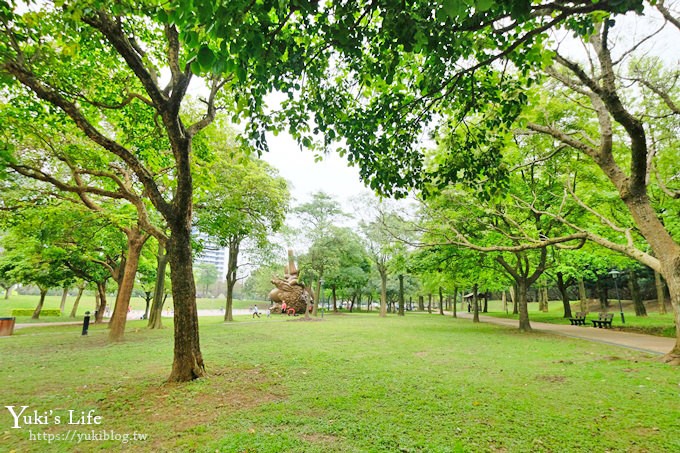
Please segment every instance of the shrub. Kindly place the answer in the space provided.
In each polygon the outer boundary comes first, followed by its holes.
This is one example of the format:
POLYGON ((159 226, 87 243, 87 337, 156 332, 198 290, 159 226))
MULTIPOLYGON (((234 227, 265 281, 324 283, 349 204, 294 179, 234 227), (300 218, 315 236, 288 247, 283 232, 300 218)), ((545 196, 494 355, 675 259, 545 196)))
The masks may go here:
MULTIPOLYGON (((34 311, 33 309, 12 309, 12 316, 16 317, 21 316, 32 316, 34 311)), ((40 313, 41 316, 61 316, 61 309, 43 309, 40 313)))

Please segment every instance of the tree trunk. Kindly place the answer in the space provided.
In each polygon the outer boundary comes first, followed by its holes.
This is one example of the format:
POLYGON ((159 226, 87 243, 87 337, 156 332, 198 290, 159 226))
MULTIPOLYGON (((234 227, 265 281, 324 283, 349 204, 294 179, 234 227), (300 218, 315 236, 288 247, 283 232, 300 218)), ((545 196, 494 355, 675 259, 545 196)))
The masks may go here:
POLYGON ((580 311, 584 313, 588 312, 588 308, 586 291, 584 282, 583 277, 579 276, 578 279, 578 287, 580 303, 580 311))
POLYGON ((335 285, 332 285, 331 288, 331 293, 333 304, 333 311, 337 313, 338 312, 337 301, 336 289, 335 285))
POLYGON ((237 281, 238 257, 240 245, 240 241, 234 238, 230 238, 229 243, 228 261, 226 277, 226 284, 227 288, 226 295, 226 303, 224 319, 225 322, 233 322, 233 290, 237 281))
POLYGON ((543 301, 543 312, 547 313, 549 310, 549 299, 548 290, 547 286, 545 286, 541 288, 542 297, 543 301))
POLYGON ((165 299, 165 282, 166 270, 169 258, 164 244, 159 242, 158 246, 157 261, 156 281, 151 309, 150 308, 149 321, 147 327, 151 329, 158 329, 162 328, 162 312, 165 299))
MULTIPOLYGON (((101 322, 101 317, 99 320, 97 315, 99 314, 99 308, 101 304, 101 297, 98 283, 96 283, 95 294, 95 298, 94 319, 94 323, 101 322)), ((102 318, 103 316, 103 310, 102 312, 102 318)))
POLYGON ((473 321, 474 323, 478 323, 480 322, 479 315, 479 309, 477 291, 478 293, 478 286, 476 283, 473 287, 473 321))
POLYGON ((380 312, 379 317, 386 317, 387 315, 387 270, 381 267, 380 266, 379 271, 381 283, 380 304, 380 312))
POLYGON ((516 284, 511 287, 510 288, 510 294, 513 306, 513 314, 516 315, 519 313, 518 308, 518 293, 517 286, 516 284))
POLYGON ((482 312, 484 313, 488 313, 488 291, 485 291, 484 296, 483 294, 484 303, 482 312))
POLYGON ((60 303, 60 315, 63 316, 65 309, 66 302, 68 295, 69 288, 64 286, 63 290, 60 303))
POLYGON ((525 278, 521 278, 516 283, 517 289, 517 293, 516 298, 519 311, 519 329, 522 331, 530 331, 532 330, 529 319, 527 298, 528 292, 528 287, 527 282, 525 278))
POLYGON ((424 311, 425 310, 424 301, 424 297, 421 295, 419 295, 418 298, 419 309, 420 311, 424 311))
POLYGON ((172 369, 168 382, 185 382, 206 376, 205 367, 200 348, 199 328, 196 301, 196 291, 192 266, 191 229, 191 210, 189 209, 188 219, 177 219, 176 223, 171 223, 170 227, 172 232, 167 244, 172 278, 172 293, 174 308, 174 355, 172 369))
POLYGON ((79 305, 79 303, 85 288, 85 283, 82 283, 82 284, 78 286, 78 293, 74 302, 72 309, 70 313, 70 318, 74 318, 77 316, 77 312, 79 305))
POLYGON ((562 272, 556 272, 557 280, 557 286, 561 296, 562 300, 564 313, 563 318, 572 318, 572 313, 571 311, 569 298, 567 292, 567 288, 564 282, 563 276, 562 272))
POLYGON ((452 313, 453 318, 457 318, 457 295, 458 291, 457 287, 454 287, 453 292, 452 310, 453 314, 452 313))
POLYGON ((608 296, 606 289, 606 286, 602 284, 601 280, 598 278, 596 282, 596 290, 598 298, 600 302, 600 307, 602 311, 607 311, 608 307, 609 307, 608 296))
POLYGON ((318 307, 321 302, 321 295, 322 291, 321 284, 321 275, 319 275, 319 277, 316 282, 316 288, 312 310, 312 315, 316 317, 317 315, 318 317, 318 307))
POLYGON ((32 319, 39 319, 40 314, 43 306, 48 289, 46 288, 40 288, 40 298, 38 304, 35 309, 32 315, 32 319))
POLYGON ((10 283, 8 286, 4 286, 2 287, 6 290, 5 291, 4 299, 7 300, 9 299, 11 292, 12 285, 10 283))
POLYGON ((630 269, 628 273, 628 283, 629 289, 634 307, 636 316, 645 317, 647 316, 646 308, 640 294, 640 290, 638 281, 634 270, 630 269))
POLYGON ((443 288, 441 287, 439 287, 439 313, 440 315, 444 315, 444 305, 443 288))
POLYGON ((119 285, 112 317, 109 323, 109 341, 122 341, 124 334, 127 317, 131 298, 142 248, 149 235, 141 230, 135 228, 127 231, 127 258, 125 262, 122 279, 119 285))
POLYGON ((661 314, 666 314, 667 312, 665 302, 665 294, 663 281, 660 273, 654 270, 655 284, 656 292, 657 296, 658 312, 661 314))
POLYGON ((405 309, 404 304, 405 306, 404 291, 404 276, 401 274, 399 274, 399 310, 398 315, 401 316, 405 316, 405 309))
POLYGON ((152 292, 148 291, 145 291, 145 311, 143 317, 142 315, 142 319, 147 320, 149 316, 150 304, 150 303, 152 299, 152 292))
POLYGON ((428 313, 432 313, 432 293, 428 294, 428 303, 427 307, 428 313))
POLYGON ((502 299, 503 309, 506 314, 508 313, 508 306, 507 299, 507 295, 505 290, 503 290, 502 293, 502 299))

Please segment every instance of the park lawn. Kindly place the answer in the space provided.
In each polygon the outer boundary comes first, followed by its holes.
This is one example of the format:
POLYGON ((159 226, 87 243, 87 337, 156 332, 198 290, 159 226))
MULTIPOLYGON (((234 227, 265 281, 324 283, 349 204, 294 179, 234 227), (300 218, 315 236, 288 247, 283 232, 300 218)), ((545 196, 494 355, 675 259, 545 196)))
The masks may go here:
MULTIPOLYGON (((86 311, 94 313, 95 305, 95 300, 93 292, 85 292, 80 301, 76 319, 69 317, 76 296, 69 296, 66 301, 65 312, 60 316, 42 316, 37 320, 32 319, 31 316, 16 316, 16 323, 36 323, 82 321, 86 311)), ((12 316, 12 310, 18 308, 35 310, 40 297, 36 295, 22 295, 14 293, 6 300, 0 297, 0 317, 7 317, 12 316)), ((217 310, 225 308, 226 302, 224 298, 202 299, 197 299, 197 306, 199 310, 217 310)), ((269 302, 246 300, 233 300, 233 309, 246 309, 254 303, 258 303, 261 308, 267 306, 269 302)), ((47 295, 42 309, 59 309, 62 296, 53 296, 47 295)), ((141 297, 132 297, 130 304, 133 310, 144 310, 147 302, 141 297)), ((107 303, 112 311, 115 301, 115 293, 108 296, 107 303)), ((172 309, 172 298, 169 296, 164 307, 168 311, 172 309)))
MULTIPOLYGON (((621 323, 619 308, 617 304, 610 306, 608 312, 614 314, 612 328, 618 330, 674 338, 676 333, 672 308, 665 314, 660 314, 655 311, 648 310, 648 315, 644 317, 635 316, 630 300, 623 303, 625 324, 621 323)), ((542 312, 538 310, 538 303, 528 303, 530 321, 558 324, 570 324, 569 320, 563 317, 564 310, 560 301, 549 301, 549 312, 542 312)), ((510 313, 505 313, 501 301, 490 301, 487 313, 480 314, 509 319, 518 319, 518 315, 512 315, 512 305, 508 305, 510 313)), ((587 317, 587 325, 592 326, 591 319, 597 319, 599 311, 598 307, 592 307, 587 317)), ((580 310, 580 305, 576 303, 571 303, 572 315, 580 310)))
POLYGON ((147 330, 142 321, 130 321, 123 344, 107 344, 105 326, 94 326, 86 338, 71 326, 23 328, 17 335, 0 339, 0 392, 3 406, 30 406, 30 410, 62 416, 63 423, 12 429, 12 418, 6 408, 0 417, 0 445, 14 451, 90 451, 327 452, 572 451, 593 452, 616 451, 663 452, 680 451, 680 380, 678 369, 659 363, 652 354, 540 333, 523 334, 511 329, 442 316, 410 313, 405 317, 379 318, 373 314, 326 315, 322 321, 307 322, 281 316, 256 320, 243 316, 226 325, 217 317, 201 319, 201 345, 210 378, 184 384, 164 385, 172 359, 172 329, 147 330), (93 431, 100 439, 80 442, 28 440, 31 434, 85 435, 93 431), (101 415, 101 425, 65 425, 67 410, 101 415), (104 434, 147 434, 145 441, 102 440, 104 434))

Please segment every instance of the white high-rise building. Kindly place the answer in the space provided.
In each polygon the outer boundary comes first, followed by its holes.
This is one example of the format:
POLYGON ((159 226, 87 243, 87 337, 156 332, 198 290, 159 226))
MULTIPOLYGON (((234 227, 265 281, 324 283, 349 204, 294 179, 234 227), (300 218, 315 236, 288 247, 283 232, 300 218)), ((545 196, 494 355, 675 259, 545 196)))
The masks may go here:
POLYGON ((227 249, 218 245, 217 242, 205 234, 195 230, 193 232, 195 239, 199 240, 203 245, 202 251, 194 255, 194 264, 212 264, 218 269, 218 281, 225 281, 226 277, 226 264, 228 253, 227 249))

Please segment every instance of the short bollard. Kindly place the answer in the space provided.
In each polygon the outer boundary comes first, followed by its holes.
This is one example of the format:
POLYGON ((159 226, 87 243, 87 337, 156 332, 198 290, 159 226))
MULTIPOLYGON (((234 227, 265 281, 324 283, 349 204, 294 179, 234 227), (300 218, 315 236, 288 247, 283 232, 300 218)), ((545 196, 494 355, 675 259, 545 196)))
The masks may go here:
POLYGON ((84 336, 88 335, 89 324, 90 320, 90 313, 91 312, 87 311, 85 313, 83 325, 82 330, 82 336, 84 336))

